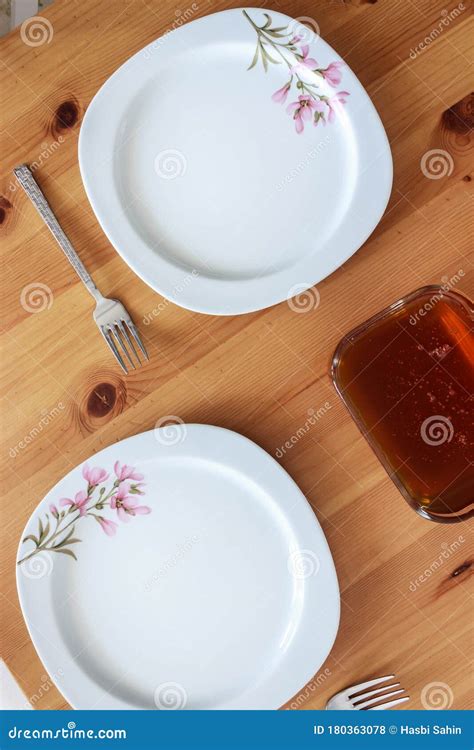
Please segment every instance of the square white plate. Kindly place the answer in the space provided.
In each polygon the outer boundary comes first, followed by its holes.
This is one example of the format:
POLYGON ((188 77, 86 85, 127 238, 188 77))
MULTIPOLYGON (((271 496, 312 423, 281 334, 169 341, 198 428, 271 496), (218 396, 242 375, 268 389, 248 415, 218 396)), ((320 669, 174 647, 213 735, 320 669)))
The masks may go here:
POLYGON ((176 423, 121 441, 95 454, 88 465, 77 467, 61 480, 41 502, 27 523, 18 551, 17 584, 23 614, 39 656, 64 697, 77 709, 276 709, 292 697, 320 668, 334 643, 339 621, 339 591, 333 561, 322 529, 301 491, 274 459, 242 435, 217 427, 176 423))
POLYGON ((198 19, 162 37, 132 57, 102 86, 87 110, 79 139, 79 163, 86 191, 101 226, 124 260, 152 288, 184 308, 211 314, 238 314, 264 308, 296 295, 324 278, 349 258, 370 235, 384 212, 392 186, 392 160, 386 134, 375 108, 356 76, 338 57, 334 50, 309 28, 281 13, 256 9, 233 9, 198 19))

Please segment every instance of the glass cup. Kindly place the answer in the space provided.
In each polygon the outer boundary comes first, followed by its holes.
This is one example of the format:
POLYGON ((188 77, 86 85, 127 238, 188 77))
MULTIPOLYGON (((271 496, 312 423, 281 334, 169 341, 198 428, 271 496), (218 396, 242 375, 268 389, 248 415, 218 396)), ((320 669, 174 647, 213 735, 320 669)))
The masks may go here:
POLYGON ((474 309, 468 299, 444 286, 426 286, 395 302, 346 335, 337 347, 332 363, 332 378, 337 391, 360 429, 405 499, 424 518, 442 522, 453 522, 468 518, 474 514, 474 335, 473 331, 474 309))

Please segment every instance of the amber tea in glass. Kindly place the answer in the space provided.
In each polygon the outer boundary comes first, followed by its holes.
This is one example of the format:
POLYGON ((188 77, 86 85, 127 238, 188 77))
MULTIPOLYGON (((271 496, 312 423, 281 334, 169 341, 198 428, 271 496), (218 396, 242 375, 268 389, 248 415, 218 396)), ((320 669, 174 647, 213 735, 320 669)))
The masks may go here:
POLYGON ((474 308, 467 298, 444 287, 433 286, 420 289, 388 307, 345 336, 336 350, 332 365, 332 376, 336 388, 359 427, 406 500, 424 517, 443 522, 457 521, 471 516, 474 511, 474 335, 473 327, 474 308))

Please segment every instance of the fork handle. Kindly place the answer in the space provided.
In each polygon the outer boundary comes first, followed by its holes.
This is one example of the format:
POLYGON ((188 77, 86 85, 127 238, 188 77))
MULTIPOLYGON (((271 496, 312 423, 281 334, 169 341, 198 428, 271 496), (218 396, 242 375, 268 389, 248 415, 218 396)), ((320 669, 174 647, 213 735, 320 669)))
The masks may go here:
POLYGON ((70 241, 62 229, 51 208, 47 200, 35 179, 31 171, 27 165, 21 165, 13 170, 16 177, 19 183, 35 207, 69 261, 88 290, 97 302, 101 300, 102 296, 82 262, 73 247, 70 241))

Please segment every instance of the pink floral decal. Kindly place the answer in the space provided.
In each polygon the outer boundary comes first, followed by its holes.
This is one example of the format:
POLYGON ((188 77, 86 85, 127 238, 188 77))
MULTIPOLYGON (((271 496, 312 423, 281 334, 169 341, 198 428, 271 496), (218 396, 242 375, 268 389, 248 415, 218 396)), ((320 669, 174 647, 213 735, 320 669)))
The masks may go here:
POLYGON ((134 515, 145 515, 150 513, 151 509, 147 506, 139 505, 137 500, 132 495, 132 490, 130 486, 123 484, 118 489, 115 495, 112 496, 110 503, 111 508, 117 511, 117 515, 120 520, 124 522, 129 522, 134 515))
POLYGON ((86 487, 78 491, 73 498, 61 498, 57 504, 51 503, 44 519, 40 516, 38 520, 38 530, 36 534, 28 534, 21 542, 34 542, 35 548, 19 561, 19 565, 42 551, 64 554, 78 560, 72 546, 82 541, 75 534, 76 524, 84 518, 92 518, 97 522, 104 533, 110 537, 115 536, 119 528, 119 523, 103 515, 106 507, 115 512, 118 519, 123 522, 129 522, 134 516, 151 514, 151 507, 139 503, 137 497, 145 494, 142 474, 137 473, 134 467, 120 464, 117 460, 114 465, 115 478, 108 489, 107 484, 110 474, 105 469, 98 467, 92 468, 85 464, 82 470, 82 475, 86 482, 86 487))
POLYGON ((289 27, 275 27, 269 14, 264 12, 265 22, 261 27, 252 20, 247 11, 243 10, 244 15, 257 34, 257 45, 253 59, 248 69, 254 68, 260 59, 266 73, 270 64, 285 64, 288 70, 288 79, 283 86, 272 94, 271 99, 278 104, 285 104, 290 92, 296 88, 297 98, 286 107, 286 111, 293 119, 297 134, 303 133, 305 125, 310 123, 314 125, 332 123, 347 102, 347 98, 350 94, 346 91, 339 91, 333 96, 324 95, 318 91, 322 79, 332 88, 338 88, 342 80, 344 62, 335 60, 323 68, 310 54, 309 44, 300 44, 301 38, 292 34, 289 27))

